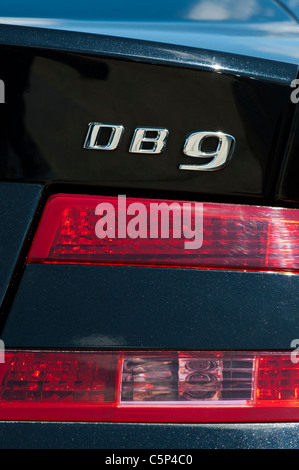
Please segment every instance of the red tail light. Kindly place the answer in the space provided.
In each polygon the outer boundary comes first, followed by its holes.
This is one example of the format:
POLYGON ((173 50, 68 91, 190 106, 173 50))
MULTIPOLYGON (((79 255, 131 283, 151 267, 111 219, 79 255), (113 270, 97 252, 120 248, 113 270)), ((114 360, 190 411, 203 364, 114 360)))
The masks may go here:
POLYGON ((299 210, 268 207, 204 203, 205 204, 130 198, 122 201, 123 207, 120 207, 119 199, 115 197, 57 195, 50 198, 45 209, 27 262, 122 264, 225 268, 269 270, 299 270, 299 210), (98 224, 103 231, 99 235, 98 224), (165 228, 169 229, 165 236, 165 228))
POLYGON ((6 351, 4 364, 0 364, 0 420, 43 420, 149 422, 244 422, 267 421, 299 421, 299 364, 292 362, 290 354, 284 353, 214 352, 90 352, 6 351))

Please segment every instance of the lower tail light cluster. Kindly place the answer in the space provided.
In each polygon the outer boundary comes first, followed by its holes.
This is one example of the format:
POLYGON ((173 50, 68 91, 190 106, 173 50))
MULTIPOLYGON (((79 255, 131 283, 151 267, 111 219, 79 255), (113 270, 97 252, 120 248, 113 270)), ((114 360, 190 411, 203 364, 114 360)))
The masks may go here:
POLYGON ((127 422, 243 422, 266 421, 299 421, 299 364, 292 362, 290 353, 210 352, 159 352, 73 351, 64 352, 46 351, 10 351, 5 352, 5 361, 0 364, 0 420, 112 421, 127 422))

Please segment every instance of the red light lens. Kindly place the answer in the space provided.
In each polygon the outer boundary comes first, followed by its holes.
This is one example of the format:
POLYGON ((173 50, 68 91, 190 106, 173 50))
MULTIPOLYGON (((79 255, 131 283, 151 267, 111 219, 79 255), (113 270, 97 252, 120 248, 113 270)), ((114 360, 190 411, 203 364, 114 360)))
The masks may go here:
POLYGON ((275 400, 284 401, 297 401, 299 406, 299 363, 292 363, 289 356, 283 355, 273 355, 269 357, 261 357, 259 360, 258 377, 257 400, 262 402, 275 400))
POLYGON ((121 264, 225 268, 272 270, 299 270, 299 210, 268 207, 205 203, 204 204, 144 199, 127 198, 121 210, 118 197, 57 195, 50 198, 45 209, 28 258, 28 262, 121 264), (96 207, 108 205, 112 207, 112 211, 97 213, 96 207), (97 230, 98 223, 107 235, 105 238, 99 238, 97 230), (199 211, 203 206, 203 214, 199 211), (157 211, 157 204, 161 210, 157 211))
POLYGON ((147 422, 228 422, 299 421, 299 364, 291 361, 291 353, 209 352, 137 352, 99 352, 5 351, 5 363, 0 363, 0 420, 92 421, 147 422))
POLYGON ((115 402, 116 385, 115 384, 116 356, 112 354, 74 353, 44 353, 20 352, 16 354, 9 353, 5 359, 9 362, 4 380, 5 384, 1 398, 3 402, 63 402, 70 403, 115 402))

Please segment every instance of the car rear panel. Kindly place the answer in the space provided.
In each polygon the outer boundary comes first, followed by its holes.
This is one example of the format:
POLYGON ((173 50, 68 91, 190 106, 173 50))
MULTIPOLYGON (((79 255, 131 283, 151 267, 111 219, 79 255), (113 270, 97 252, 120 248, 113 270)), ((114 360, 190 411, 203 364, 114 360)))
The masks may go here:
MULTIPOLYGON (((1 46, 1 59, 3 67, 2 78, 7 85, 5 111, 2 115, 2 179, 9 180, 86 184, 102 188, 150 190, 176 192, 189 193, 192 198, 230 197, 273 198, 276 180, 293 115, 294 107, 290 100, 290 81, 296 77, 297 67, 290 64, 238 57, 214 52, 168 47, 166 51, 164 45, 129 40, 92 37, 84 33, 41 32, 33 37, 36 47, 21 47, 1 46), (217 130, 233 136, 237 143, 233 159, 224 172, 181 171, 178 165, 190 163, 190 158, 181 153, 187 135, 198 130, 217 130), (126 127, 117 150, 99 153, 82 148, 89 122, 100 122, 106 124, 120 124, 126 127), (147 155, 132 155, 128 151, 135 127, 167 128, 170 134, 163 155, 154 157, 147 155), (129 56, 117 60, 109 57, 129 50, 129 56), (51 50, 58 41, 60 49, 73 47, 74 51, 51 50), (80 54, 72 44, 81 44, 80 54), (105 49, 105 56, 96 52, 105 49)), ((20 43, 25 40, 23 31, 16 27, 14 31, 20 43)), ((30 28, 27 33, 29 37, 34 32, 30 28)))
POLYGON ((233 272, 228 270, 182 269, 178 268, 75 265, 53 264, 29 264, 26 268, 3 332, 2 337, 7 347, 29 348, 88 348, 137 349, 244 350, 289 350, 291 340, 299 336, 297 317, 298 291, 299 276, 280 273, 233 272))
MULTIPOLYGON (((5 82, 5 104, 0 104, 1 136, 0 191, 1 215, 1 336, 6 348, 34 349, 113 350, 291 351, 291 342, 299 336, 298 318, 299 275, 294 272, 260 272, 256 270, 177 268, 165 267, 27 263, 27 256, 45 204, 49 197, 58 193, 105 195, 125 194, 134 197, 299 208, 299 192, 296 160, 298 116, 297 106, 290 99, 291 83, 297 76, 298 64, 294 58, 277 60, 251 55, 237 55, 201 47, 184 46, 113 36, 10 25, 2 25, 0 55, 3 66, 0 78, 5 82), (193 163, 182 151, 187 135, 201 130, 226 132, 236 138, 236 148, 231 162, 221 171, 182 171, 178 165, 193 163), (124 136, 118 148, 111 152, 92 151, 82 148, 90 121, 124 126, 124 136), (168 128, 170 137, 162 155, 135 155, 128 152, 133 133, 137 127, 168 128)), ((2 421, 0 425, 2 448, 29 447, 40 448, 228 448, 298 447, 298 423, 169 424, 30 422, 2 421)), ((296 29, 296 20, 272 2, 262 2, 273 6, 273 13, 296 29)), ((296 44, 297 38, 286 35, 290 45, 296 44)))

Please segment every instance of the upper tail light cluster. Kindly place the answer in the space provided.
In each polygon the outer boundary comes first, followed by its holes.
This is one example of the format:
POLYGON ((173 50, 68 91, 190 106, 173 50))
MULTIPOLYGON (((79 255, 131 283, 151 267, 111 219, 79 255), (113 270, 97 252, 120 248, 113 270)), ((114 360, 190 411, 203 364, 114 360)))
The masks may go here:
POLYGON ((124 206, 120 209, 118 197, 61 195, 50 197, 45 209, 28 258, 28 262, 122 264, 170 266, 250 269, 263 270, 299 270, 299 210, 293 209, 226 204, 206 203, 202 204, 144 199, 126 198, 124 206), (104 217, 107 236, 97 234, 97 225, 104 217), (112 211, 98 211, 99 204, 103 207, 112 207, 112 211), (162 227, 169 228, 166 237, 162 227), (192 245, 191 236, 198 237, 192 245), (140 207, 145 208, 145 213, 141 214, 140 207), (157 222, 153 230, 152 220, 157 222))

